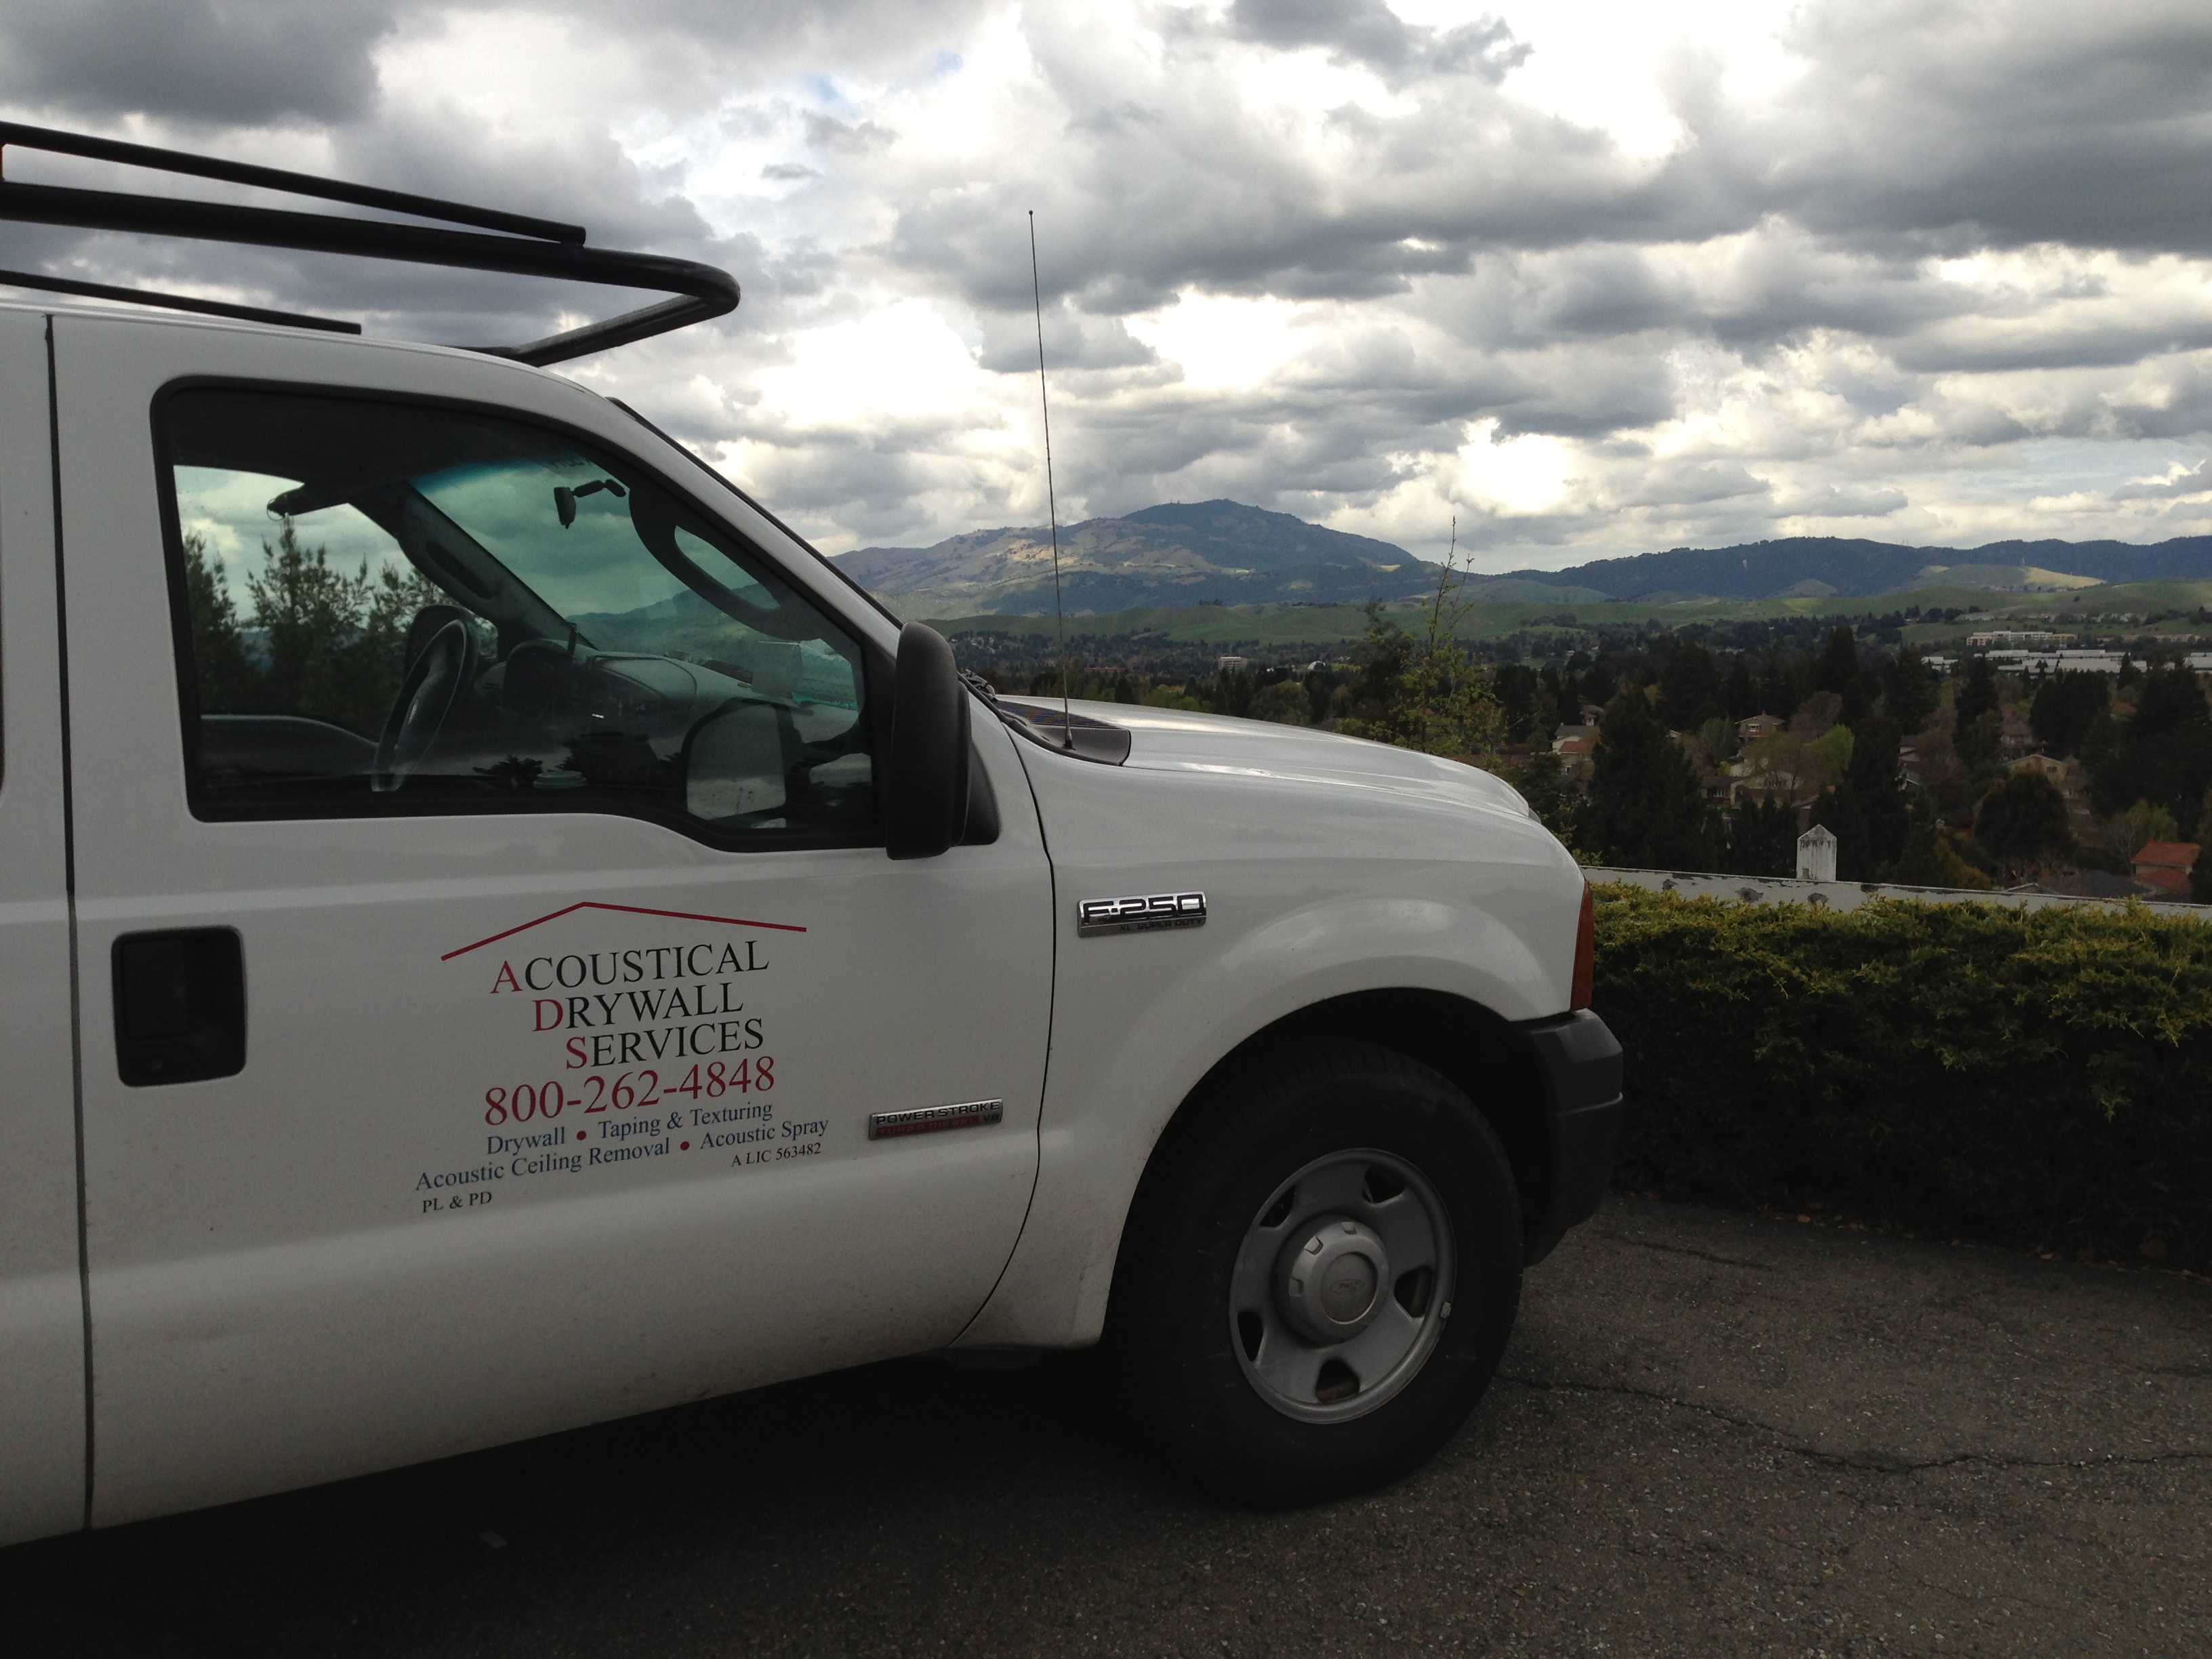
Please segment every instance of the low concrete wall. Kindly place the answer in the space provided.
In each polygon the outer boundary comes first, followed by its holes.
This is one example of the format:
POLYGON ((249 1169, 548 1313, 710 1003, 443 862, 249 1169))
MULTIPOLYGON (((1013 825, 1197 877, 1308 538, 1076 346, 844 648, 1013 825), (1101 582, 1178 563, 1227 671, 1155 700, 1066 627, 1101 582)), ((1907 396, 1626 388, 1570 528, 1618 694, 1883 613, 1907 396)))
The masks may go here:
MULTIPOLYGON (((1877 896, 1934 902, 1970 902, 2031 909, 2053 906, 2082 906, 2106 909, 2120 908, 2128 901, 2077 897, 2042 892, 1964 890, 1843 882, 1819 882, 1784 878, 1770 879, 1709 873, 1589 867, 1584 872, 1592 883, 1613 882, 1680 893, 1687 897, 1708 897, 1746 902, 1803 902, 1849 911, 1877 896)), ((2212 906, 2160 901, 2154 908, 2212 921, 2212 906)))

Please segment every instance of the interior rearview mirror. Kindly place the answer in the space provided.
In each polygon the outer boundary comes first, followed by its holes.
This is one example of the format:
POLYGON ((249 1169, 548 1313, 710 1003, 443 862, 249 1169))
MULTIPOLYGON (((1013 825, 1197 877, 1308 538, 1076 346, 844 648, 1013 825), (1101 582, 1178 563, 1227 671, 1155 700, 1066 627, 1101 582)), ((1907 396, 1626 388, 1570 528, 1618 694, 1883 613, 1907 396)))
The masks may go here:
POLYGON ((961 683, 951 647, 941 635, 918 623, 908 623, 902 629, 896 663, 891 737, 884 794, 886 850, 893 860, 941 855, 959 839, 967 823, 971 736, 968 692, 961 683))

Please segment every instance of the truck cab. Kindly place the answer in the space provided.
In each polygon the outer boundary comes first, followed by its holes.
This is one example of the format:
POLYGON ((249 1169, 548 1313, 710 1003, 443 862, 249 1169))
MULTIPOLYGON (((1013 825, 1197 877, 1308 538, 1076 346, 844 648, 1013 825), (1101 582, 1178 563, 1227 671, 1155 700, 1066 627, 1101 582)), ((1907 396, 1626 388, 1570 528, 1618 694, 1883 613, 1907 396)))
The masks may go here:
POLYGON ((0 1539, 111 1524, 384 1468, 866 1361, 938 1351, 996 1359, 1107 1342, 1139 1421, 1196 1479, 1253 1501, 1301 1501, 1386 1480, 1417 1463, 1472 1410, 1510 1332, 1522 1274, 1603 1192, 1620 1109, 1618 1048, 1588 1009, 1589 892, 1575 864, 1510 787, 1474 768, 1340 737, 1122 706, 1024 706, 960 679, 941 638, 891 617, 749 497, 637 416, 554 372, 490 355, 242 321, 25 305, 0 307, 0 936, 14 1084, 0 1103, 0 1539))

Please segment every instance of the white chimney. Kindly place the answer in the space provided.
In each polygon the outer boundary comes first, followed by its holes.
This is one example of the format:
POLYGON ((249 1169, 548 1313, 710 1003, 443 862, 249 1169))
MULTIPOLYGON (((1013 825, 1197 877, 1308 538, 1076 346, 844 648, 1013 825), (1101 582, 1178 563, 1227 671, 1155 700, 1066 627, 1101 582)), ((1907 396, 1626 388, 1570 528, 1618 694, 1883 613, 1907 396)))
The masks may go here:
POLYGON ((1837 878, 1837 836, 1825 826, 1814 825, 1798 838, 1796 876, 1798 879, 1833 883, 1837 878))

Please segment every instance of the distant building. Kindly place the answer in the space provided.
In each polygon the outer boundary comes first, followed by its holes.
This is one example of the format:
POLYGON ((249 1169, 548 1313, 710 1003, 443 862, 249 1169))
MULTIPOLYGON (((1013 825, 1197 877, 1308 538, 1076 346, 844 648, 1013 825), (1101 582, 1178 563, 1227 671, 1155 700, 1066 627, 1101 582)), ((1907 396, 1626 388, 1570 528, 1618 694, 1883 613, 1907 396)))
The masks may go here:
POLYGON ((1836 881, 1838 838, 1825 826, 1816 824, 1797 838, 1797 879, 1828 882, 1836 881))
POLYGON ((2169 894, 2186 897, 2190 890, 2190 873, 2199 855, 2200 844, 2150 841, 2137 852, 2133 861, 2133 872, 2136 879, 2151 884, 2169 894))
POLYGON ((1762 713, 1739 720, 1736 725, 1737 736, 1741 742, 1749 743, 1784 728, 1785 722, 1777 716, 1762 713))
POLYGON ((1232 655, 1222 655, 1217 658, 1217 673, 1226 673, 1244 672, 1249 666, 1249 659, 1241 656, 1232 655))
POLYGON ((2038 751, 2021 757, 2010 763, 2008 769, 2014 773, 2039 772, 2055 787, 2063 791, 2068 780, 2068 771, 2064 763, 2038 751))
POLYGON ((1987 653, 1990 666, 1996 671, 2027 674, 2045 674, 2063 672, 2099 673, 2117 676, 2121 673, 2128 659, 2123 652, 2087 649, 2069 649, 2040 653, 2020 649, 1998 649, 1987 653))
POLYGON ((1974 633, 1969 635, 1966 643, 1969 648, 2051 646, 2065 635, 2046 631, 2024 631, 1997 630, 1974 633))
POLYGON ((1598 742, 1595 726, 1562 726, 1553 744, 1553 751, 1561 757, 1564 771, 1573 775, 1586 775, 1594 770, 1594 755, 1598 742))

